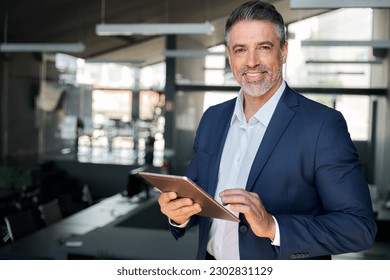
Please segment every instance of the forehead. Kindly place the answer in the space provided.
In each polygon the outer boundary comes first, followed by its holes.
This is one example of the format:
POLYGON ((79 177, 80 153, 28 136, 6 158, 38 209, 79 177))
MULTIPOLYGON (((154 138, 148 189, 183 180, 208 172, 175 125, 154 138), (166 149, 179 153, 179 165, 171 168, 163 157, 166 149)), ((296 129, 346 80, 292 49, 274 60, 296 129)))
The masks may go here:
POLYGON ((248 44, 252 42, 265 41, 269 41, 275 43, 277 43, 279 40, 277 35, 275 26, 269 21, 253 20, 251 21, 240 21, 234 24, 231 29, 230 34, 230 44, 248 44))

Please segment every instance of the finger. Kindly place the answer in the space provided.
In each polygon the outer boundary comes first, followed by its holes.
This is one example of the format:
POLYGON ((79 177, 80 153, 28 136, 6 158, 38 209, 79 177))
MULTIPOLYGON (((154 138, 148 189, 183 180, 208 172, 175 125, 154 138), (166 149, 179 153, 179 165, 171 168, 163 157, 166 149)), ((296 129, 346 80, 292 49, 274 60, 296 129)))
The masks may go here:
POLYGON ((193 215, 197 214, 202 210, 201 206, 197 203, 193 203, 192 205, 186 206, 179 208, 176 212, 178 216, 185 216, 189 217, 193 215))
POLYGON ((176 199, 177 198, 177 194, 174 192, 165 192, 161 194, 160 195, 158 199, 158 201, 160 205, 162 204, 166 204, 172 200, 176 199))
POLYGON ((178 224, 182 224, 186 222, 190 217, 197 214, 202 210, 200 205, 198 203, 194 203, 194 204, 180 208, 166 216, 170 217, 171 220, 178 224))
POLYGON ((242 204, 231 204, 230 207, 231 210, 235 212, 238 212, 243 214, 248 218, 247 216, 252 214, 252 208, 250 206, 242 204))
POLYGON ((242 194, 235 194, 223 195, 221 198, 222 203, 227 205, 228 204, 243 204, 248 205, 254 202, 252 202, 253 197, 252 197, 248 194, 244 194, 244 193, 242 194))
POLYGON ((251 201, 253 197, 251 196, 249 192, 243 189, 226 189, 219 194, 221 198, 221 200, 224 204, 239 203, 249 203, 250 199, 251 201))
POLYGON ((273 219, 271 214, 268 213, 261 200, 257 193, 248 192, 243 189, 229 189, 221 192, 221 199, 223 203, 230 204, 230 209, 235 212, 242 213, 245 217, 255 235, 262 237, 267 237, 273 239, 275 236, 275 223, 273 219))
POLYGON ((226 204, 241 203, 245 204, 256 203, 261 202, 261 201, 257 193, 249 192, 245 190, 241 189, 230 189, 224 191, 220 193, 221 200, 223 204, 228 205, 226 204))
POLYGON ((260 198, 258 194, 259 193, 252 192, 247 193, 254 198, 257 199, 261 200, 260 199, 260 198))
POLYGON ((172 219, 176 220, 173 218, 176 217, 186 215, 187 211, 193 213, 190 211, 194 209, 190 207, 194 205, 194 204, 192 200, 188 198, 182 198, 180 199, 176 199, 164 204, 160 204, 160 208, 161 212, 172 219))
POLYGON ((219 196, 221 197, 227 195, 237 195, 247 193, 247 191, 241 188, 232 188, 230 189, 226 189, 221 192, 220 192, 219 196))
POLYGON ((169 203, 169 207, 174 210, 179 209, 185 207, 194 205, 194 203, 192 199, 188 198, 182 198, 173 200, 169 203))

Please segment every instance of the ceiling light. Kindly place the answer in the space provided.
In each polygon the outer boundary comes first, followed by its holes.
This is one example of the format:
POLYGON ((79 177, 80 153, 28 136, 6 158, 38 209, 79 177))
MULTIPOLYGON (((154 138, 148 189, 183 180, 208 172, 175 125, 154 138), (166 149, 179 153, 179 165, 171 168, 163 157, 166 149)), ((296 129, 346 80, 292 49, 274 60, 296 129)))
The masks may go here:
POLYGON ((387 0, 356 0, 352 1, 342 0, 326 0, 328 1, 320 0, 309 0, 311 1, 303 0, 290 0, 290 9, 326 9, 349 8, 390 8, 390 2, 387 0))
POLYGON ((211 55, 221 55, 226 56, 226 53, 224 52, 212 52, 205 50, 193 50, 187 49, 189 50, 167 50, 163 52, 163 55, 166 57, 178 57, 176 58, 185 57, 203 57, 211 55))
POLYGON ((317 47, 326 46, 337 46, 356 47, 369 47, 386 49, 390 48, 390 40, 349 40, 351 41, 345 40, 303 40, 301 43, 302 46, 319 46, 317 47))
POLYGON ((363 60, 365 61, 359 60, 306 60, 306 64, 380 64, 383 62, 380 60, 363 60))
POLYGON ((0 52, 34 52, 51 53, 55 53, 62 52, 66 53, 83 52, 85 49, 85 45, 82 43, 5 43, 0 45, 0 52))
POLYGON ((101 59, 97 59, 91 58, 93 59, 86 59, 85 63, 98 63, 96 64, 103 63, 101 64, 105 63, 122 64, 133 64, 140 65, 145 63, 145 61, 143 60, 113 60, 101 59))
POLYGON ((100 36, 116 36, 121 35, 125 36, 138 35, 156 35, 179 34, 211 34, 214 30, 214 26, 208 22, 204 23, 151 23, 129 24, 96 24, 96 34, 100 36))

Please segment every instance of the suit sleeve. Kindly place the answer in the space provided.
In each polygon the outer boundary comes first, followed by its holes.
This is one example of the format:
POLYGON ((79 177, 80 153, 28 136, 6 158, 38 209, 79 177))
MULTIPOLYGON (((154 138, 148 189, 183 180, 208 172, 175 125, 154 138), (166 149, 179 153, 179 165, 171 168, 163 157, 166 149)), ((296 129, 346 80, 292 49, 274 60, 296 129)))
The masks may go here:
POLYGON ((340 112, 328 116, 323 122, 317 139, 315 161, 315 186, 320 197, 324 212, 317 216, 303 215, 274 215, 279 223, 281 239, 279 258, 288 259, 295 254, 302 253, 310 257, 326 255, 334 255, 349 252, 358 252, 369 248, 375 239, 376 231, 376 225, 373 216, 372 206, 367 184, 362 173, 357 153, 354 145, 350 138, 345 121, 340 112))

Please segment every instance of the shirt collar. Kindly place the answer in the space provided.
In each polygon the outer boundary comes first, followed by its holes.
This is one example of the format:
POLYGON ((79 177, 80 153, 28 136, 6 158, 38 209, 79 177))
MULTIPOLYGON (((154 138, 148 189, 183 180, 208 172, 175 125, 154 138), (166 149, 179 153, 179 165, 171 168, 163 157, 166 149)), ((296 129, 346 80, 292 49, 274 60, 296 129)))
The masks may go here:
MULTIPOLYGON (((265 127, 267 127, 273 114, 280 99, 286 87, 285 81, 283 80, 280 86, 273 96, 257 111, 255 115, 251 117, 250 122, 254 118, 261 122, 265 127)), ((233 115, 231 121, 230 125, 232 125, 236 120, 240 123, 246 123, 245 118, 243 107, 243 94, 241 89, 237 98, 233 115)))

